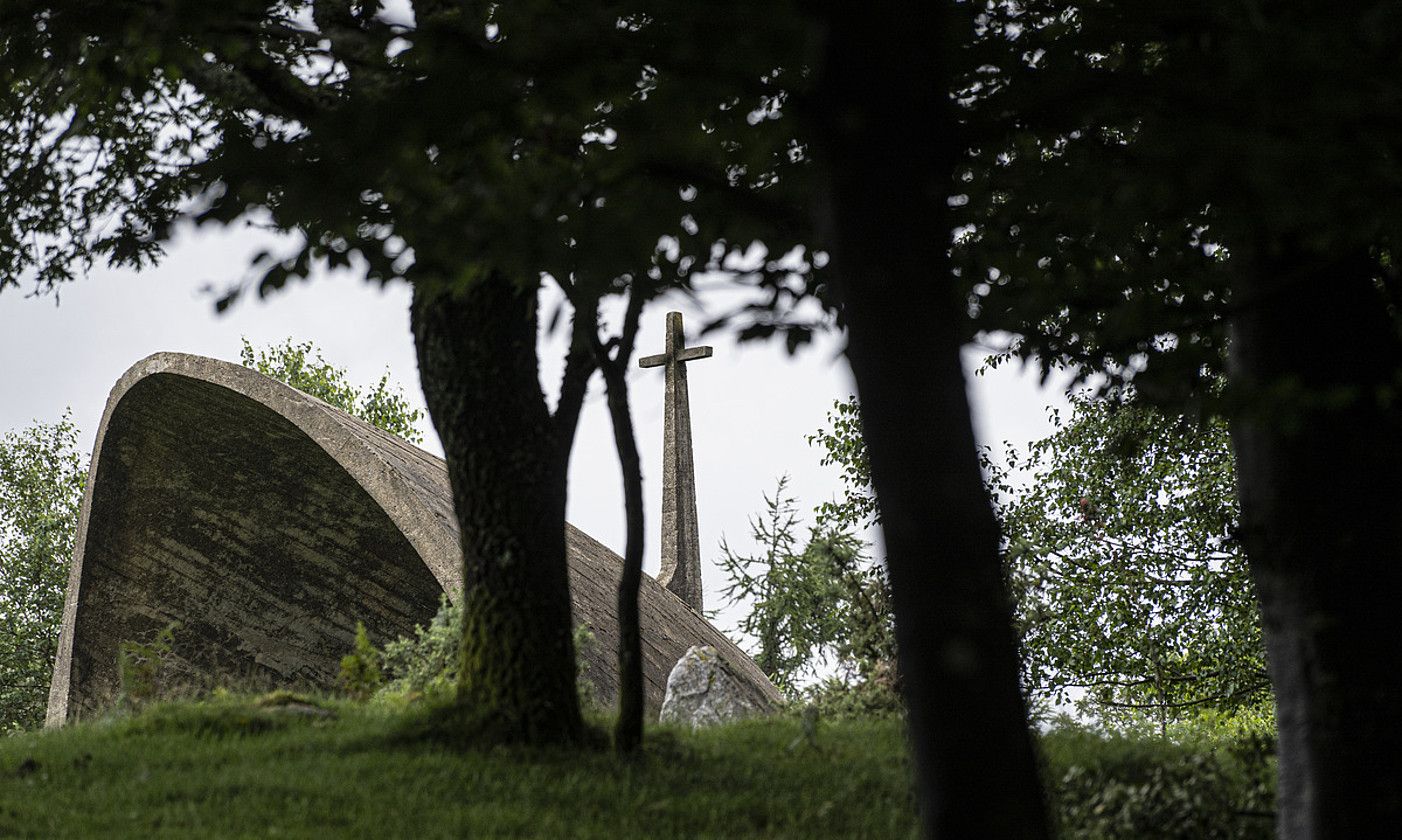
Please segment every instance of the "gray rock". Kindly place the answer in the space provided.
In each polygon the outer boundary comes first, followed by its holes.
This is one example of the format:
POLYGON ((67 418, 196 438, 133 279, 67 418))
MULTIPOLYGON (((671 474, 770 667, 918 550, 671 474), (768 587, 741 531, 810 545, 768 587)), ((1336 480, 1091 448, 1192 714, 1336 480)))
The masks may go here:
POLYGON ((678 661, 668 677, 665 696, 660 715, 660 721, 688 724, 693 729, 766 714, 774 710, 775 705, 770 698, 742 680, 715 647, 709 645, 691 646, 678 661))

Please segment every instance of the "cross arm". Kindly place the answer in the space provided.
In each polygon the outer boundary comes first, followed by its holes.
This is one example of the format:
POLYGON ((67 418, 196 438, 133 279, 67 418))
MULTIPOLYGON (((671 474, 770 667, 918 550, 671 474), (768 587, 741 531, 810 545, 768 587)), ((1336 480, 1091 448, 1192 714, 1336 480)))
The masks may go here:
POLYGON ((668 361, 668 355, 664 353, 640 358, 638 362, 639 367, 646 368, 661 366, 665 365, 668 361))
POLYGON ((686 362, 711 357, 713 352, 712 346, 698 346, 682 349, 676 355, 678 362, 686 362))

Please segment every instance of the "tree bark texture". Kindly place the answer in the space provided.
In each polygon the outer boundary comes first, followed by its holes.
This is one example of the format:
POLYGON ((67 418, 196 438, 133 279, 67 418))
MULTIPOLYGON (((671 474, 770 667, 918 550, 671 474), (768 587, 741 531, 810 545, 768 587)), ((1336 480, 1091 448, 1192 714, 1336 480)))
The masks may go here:
POLYGON ((642 741, 644 710, 643 677, 638 593, 641 581, 645 531, 641 463, 630 413, 626 377, 628 357, 620 357, 621 361, 599 361, 606 385, 608 405, 623 478, 626 521, 626 539, 623 572, 618 588, 619 644, 619 715, 615 730, 615 746, 620 753, 635 751, 642 741))
POLYGON ((1278 824, 1280 836, 1292 840, 1402 836, 1402 492, 1402 347, 1395 323, 1374 280, 1377 265, 1364 256, 1328 262, 1296 254, 1274 257, 1240 280, 1233 299, 1241 313, 1234 319, 1229 374, 1232 387, 1249 408, 1233 419, 1244 544, 1260 598, 1279 732, 1278 824))
POLYGON ((516 285, 499 276, 486 276, 458 290, 416 285, 411 317, 425 399, 444 448, 462 539, 464 570, 464 628, 459 695, 470 716, 494 738, 531 743, 571 742, 581 738, 583 727, 577 694, 565 543, 566 465, 538 380, 536 287, 516 285))
POLYGON ((937 3, 833 4, 823 25, 826 43, 818 87, 808 106, 817 131, 819 161, 829 181, 820 214, 848 330, 847 354, 857 383, 875 491, 880 509, 894 607, 900 672, 908 706, 919 802, 927 836, 941 838, 1040 838, 1048 836, 1046 812, 1023 698, 1010 602, 1001 577, 999 532, 979 467, 960 357, 965 325, 961 287, 948 272, 949 229, 944 210, 959 147, 947 95, 949 77, 941 47, 946 41, 944 9, 937 3))

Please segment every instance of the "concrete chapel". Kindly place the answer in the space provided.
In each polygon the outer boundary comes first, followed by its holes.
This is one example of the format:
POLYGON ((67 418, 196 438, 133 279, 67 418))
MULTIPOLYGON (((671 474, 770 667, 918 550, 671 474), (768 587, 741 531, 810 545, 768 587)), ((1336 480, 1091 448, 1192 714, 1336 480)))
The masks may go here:
MULTIPOLYGON (((444 462, 377 428, 248 368, 198 356, 162 352, 137 362, 115 385, 100 423, 80 519, 47 715, 49 726, 98 713, 117 697, 117 647, 125 640, 144 640, 171 622, 178 622, 171 664, 197 680, 263 687, 332 688, 360 620, 378 644, 406 634, 433 617, 442 594, 460 598, 462 580, 457 526, 444 462)), ((757 701, 771 707, 780 696, 753 661, 701 616, 699 557, 695 544, 694 486, 680 480, 669 483, 673 509, 690 514, 672 522, 682 536, 662 562, 664 586, 645 575, 640 595, 646 704, 654 720, 661 705, 669 671, 689 646, 715 646, 757 701)), ((566 528, 574 623, 589 624, 598 641, 586 655, 597 699, 609 705, 617 698, 616 589, 623 562, 615 553, 572 526, 566 528)), ((709 348, 681 348, 679 315, 668 342, 668 396, 669 426, 669 446, 678 451, 680 428, 688 441, 674 468, 678 479, 692 475, 683 362, 709 355, 709 348)))

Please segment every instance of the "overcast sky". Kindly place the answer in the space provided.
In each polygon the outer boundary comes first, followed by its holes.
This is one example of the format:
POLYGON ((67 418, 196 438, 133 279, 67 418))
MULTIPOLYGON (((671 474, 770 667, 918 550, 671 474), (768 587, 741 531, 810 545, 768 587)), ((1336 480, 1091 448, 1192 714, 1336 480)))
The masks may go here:
MULTIPOLYGON (((346 368, 355 384, 370 384, 387 368, 415 406, 423 405, 407 311, 409 292, 403 284, 381 289, 346 273, 323 275, 264 300, 245 299, 224 315, 216 315, 207 284, 223 287, 241 277, 250 255, 270 240, 254 231, 208 229, 179 236, 160 266, 140 274, 100 270, 63 288, 57 306, 53 296, 31 298, 13 287, 0 294, 0 354, 7 368, 0 390, 0 432, 57 419, 70 407, 85 450, 89 450, 109 391, 126 368, 151 353, 178 350, 237 362, 241 336, 260 346, 289 338, 316 343, 329 362, 346 368)), ((788 358, 779 342, 738 345, 727 335, 707 337, 715 356, 688 365, 702 551, 708 607, 719 606, 719 590, 725 583, 714 562, 722 534, 738 549, 750 546, 748 516, 760 510, 777 477, 787 473, 804 512, 839 492, 837 471, 819 465, 819 454, 804 439, 821 425, 832 402, 854 392, 839 337, 830 336, 796 358, 788 358)), ((600 383, 595 377, 583 416, 571 468, 569 520, 621 554, 624 529, 620 479, 600 383)), ((1038 387, 1036 372, 1012 366, 969 381, 977 432, 982 443, 1023 442, 1047 433, 1046 405, 1064 403, 1058 389, 1038 387)), ((648 498, 646 570, 656 571, 659 540, 663 369, 633 369, 630 383, 648 498)), ((689 344, 702 320, 689 301, 662 301, 645 312, 637 355, 662 352, 664 312, 674 307, 686 312, 689 344)), ((542 338, 542 375, 547 392, 556 391, 562 342, 542 338)), ((442 455, 430 423, 425 420, 426 448, 442 455)), ((976 366, 981 354, 970 349, 965 367, 976 366)))

